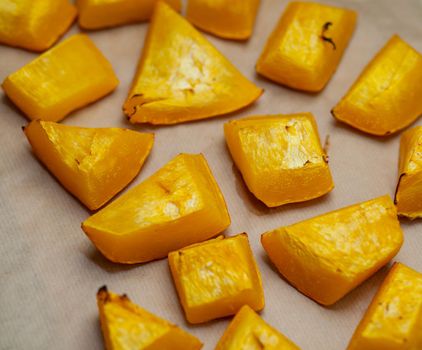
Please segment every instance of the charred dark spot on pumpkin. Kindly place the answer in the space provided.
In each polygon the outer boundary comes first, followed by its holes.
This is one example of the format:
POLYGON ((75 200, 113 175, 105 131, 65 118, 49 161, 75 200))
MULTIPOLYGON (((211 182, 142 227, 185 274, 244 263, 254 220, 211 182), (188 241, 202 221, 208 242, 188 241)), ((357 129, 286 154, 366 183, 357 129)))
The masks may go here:
POLYGON ((332 45, 334 50, 336 50, 336 45, 332 38, 330 38, 326 36, 326 32, 329 30, 330 26, 332 26, 333 23, 331 22, 326 22, 323 26, 322 28, 321 39, 326 42, 328 42, 332 45))

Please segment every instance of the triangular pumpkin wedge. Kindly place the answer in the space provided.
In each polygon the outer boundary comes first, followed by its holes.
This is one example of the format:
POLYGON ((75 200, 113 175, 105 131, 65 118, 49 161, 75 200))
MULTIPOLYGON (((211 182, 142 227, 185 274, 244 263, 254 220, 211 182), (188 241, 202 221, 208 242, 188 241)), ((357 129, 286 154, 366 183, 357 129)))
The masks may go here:
POLYGON ((159 1, 156 5, 137 72, 127 100, 122 108, 132 123, 171 124, 212 117, 228 113, 242 108, 252 103, 262 94, 262 90, 249 81, 186 20, 165 3, 159 1))
POLYGON ((24 130, 35 154, 40 160, 60 182, 63 186, 91 210, 98 209, 124 188, 137 175, 145 160, 149 154, 153 144, 154 138, 153 134, 135 132, 127 129, 113 128, 86 128, 63 125, 53 122, 34 120, 24 130))
POLYGON ((120 296, 108 291, 105 286, 100 288, 97 294, 97 302, 99 310, 101 326, 104 338, 106 350, 197 350, 201 348, 202 344, 197 338, 178 327, 152 314, 133 303, 129 299, 126 295, 120 296))

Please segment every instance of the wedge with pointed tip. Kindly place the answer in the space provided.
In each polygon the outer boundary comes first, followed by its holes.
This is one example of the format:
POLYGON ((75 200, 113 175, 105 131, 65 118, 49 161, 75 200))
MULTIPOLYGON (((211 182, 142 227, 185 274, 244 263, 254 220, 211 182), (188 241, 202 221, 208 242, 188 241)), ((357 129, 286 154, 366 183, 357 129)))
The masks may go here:
POLYGON ((198 350, 202 347, 202 343, 195 337, 173 324, 154 315, 135 304, 125 295, 120 296, 108 291, 106 286, 100 288, 97 294, 97 301, 100 317, 101 329, 102 329, 106 350, 198 350))
POLYGON ((35 154, 39 159, 59 181, 63 186, 91 210, 97 209, 103 205, 130 183, 140 170, 152 147, 154 138, 153 134, 136 132, 127 129, 111 128, 87 128, 68 126, 52 122, 36 120, 31 122, 24 130, 35 154))
POLYGON ((217 116, 241 109, 256 100, 263 91, 248 80, 190 24, 181 16, 167 5, 160 1, 156 6, 150 25, 141 60, 128 97, 123 107, 124 111, 132 123, 172 124, 217 116))
POLYGON ((82 228, 94 244, 109 260, 120 263, 140 263, 166 257, 169 252, 182 248, 188 245, 206 240, 220 233, 230 225, 230 219, 224 199, 204 157, 200 155, 181 154, 172 160, 145 181, 123 195, 115 201, 83 222, 82 228))

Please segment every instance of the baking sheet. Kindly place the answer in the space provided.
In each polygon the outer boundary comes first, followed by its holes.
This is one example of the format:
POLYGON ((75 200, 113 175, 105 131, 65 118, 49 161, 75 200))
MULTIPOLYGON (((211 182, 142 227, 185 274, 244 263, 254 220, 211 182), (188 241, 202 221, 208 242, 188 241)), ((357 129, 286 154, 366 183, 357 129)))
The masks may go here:
MULTIPOLYGON (((140 174, 130 187, 135 186, 180 152, 204 153, 227 201, 232 220, 228 235, 247 231, 263 278, 266 302, 263 318, 293 340, 304 350, 318 349, 331 350, 344 349, 363 313, 387 272, 385 268, 332 307, 323 308, 304 296, 279 277, 269 262, 258 240, 262 232, 282 225, 286 225, 348 205, 388 193, 393 196, 397 178, 399 135, 381 139, 368 136, 336 122, 328 112, 346 91, 365 65, 394 33, 398 33, 416 49, 422 52, 422 2, 418 0, 332 0, 324 3, 352 8, 359 12, 357 29, 336 74, 323 92, 315 95, 297 92, 272 83, 255 75, 254 66, 267 37, 288 2, 284 0, 262 0, 253 37, 246 43, 231 42, 206 35, 244 74, 266 90, 264 95, 251 107, 224 117, 167 127, 134 126, 127 123, 121 112, 137 63, 148 24, 137 24, 88 33, 111 62, 120 80, 120 85, 113 94, 65 119, 63 124, 96 127, 124 127, 156 133, 156 141, 151 154, 140 174), (223 132, 223 123, 230 119, 259 114, 293 113, 310 110, 316 116, 322 141, 330 135, 330 164, 336 187, 331 194, 313 201, 269 209, 256 200, 247 190, 226 149, 223 132)), ((103 349, 95 299, 96 290, 106 283, 112 291, 128 294, 134 302, 190 331, 205 343, 204 350, 212 349, 228 324, 228 318, 196 326, 190 326, 186 323, 173 286, 166 260, 132 266, 123 266, 110 263, 97 252, 80 228, 80 224, 90 213, 60 185, 33 156, 21 128, 27 121, 1 92, 0 115, 0 239, 0 349, 103 349)), ((406 242, 396 259, 422 272, 422 221, 402 221, 406 242)), ((23 50, 0 46, 0 80, 33 59, 36 55, 23 50)), ((74 25, 66 37, 80 30, 74 25)))

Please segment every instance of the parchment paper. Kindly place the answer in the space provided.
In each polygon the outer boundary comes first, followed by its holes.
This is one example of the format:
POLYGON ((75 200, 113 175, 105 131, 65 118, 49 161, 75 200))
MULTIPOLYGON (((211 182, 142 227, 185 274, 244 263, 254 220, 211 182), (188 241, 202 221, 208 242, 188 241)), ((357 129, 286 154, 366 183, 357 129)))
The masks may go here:
MULTIPOLYGON (((343 350, 387 271, 386 267, 331 308, 324 308, 299 293, 278 275, 269 262, 259 241, 260 234, 272 228, 293 223, 322 213, 388 193, 393 196, 397 178, 399 134, 382 139, 369 136, 337 123, 328 112, 346 91, 366 64, 393 34, 397 33, 418 50, 422 52, 422 3, 418 0, 326 0, 325 3, 349 7, 359 12, 357 29, 336 74, 323 92, 315 95, 297 92, 272 83, 255 75, 254 64, 288 0, 262 0, 253 37, 248 42, 238 43, 205 35, 247 76, 265 89, 264 95, 251 107, 224 117, 167 127, 131 126, 123 116, 120 108, 126 97, 140 54, 148 24, 137 24, 88 33, 113 65, 121 83, 113 94, 69 116, 63 123, 70 125, 101 127, 124 127, 156 133, 156 141, 148 161, 130 188, 143 180, 180 152, 204 153, 227 201, 233 223, 225 234, 248 233, 263 279, 266 301, 262 317, 289 337, 304 350, 343 350), (259 114, 291 113, 310 110, 317 119, 321 140, 330 135, 330 164, 336 187, 332 193, 320 199, 270 210, 255 199, 247 190, 226 149, 223 132, 223 123, 230 119, 259 114)), ((80 223, 91 214, 58 183, 34 157, 20 127, 28 122, 1 91, 0 116, 0 332, 0 349, 89 349, 103 349, 95 297, 97 289, 106 283, 112 291, 128 294, 134 302, 190 331, 205 343, 204 350, 212 349, 231 319, 223 319, 197 326, 189 326, 185 321, 171 278, 166 260, 132 266, 123 266, 110 263, 101 256, 81 230, 80 223)), ((396 259, 422 272, 422 221, 401 220, 406 242, 396 259)), ((0 80, 33 59, 37 54, 0 45, 0 80)), ((75 23, 66 36, 80 31, 75 23)))

